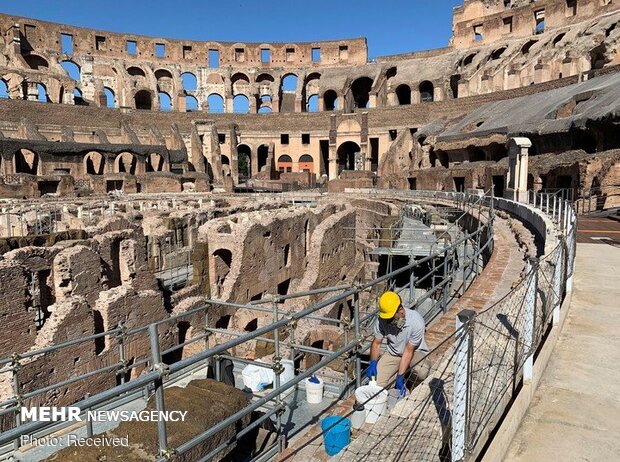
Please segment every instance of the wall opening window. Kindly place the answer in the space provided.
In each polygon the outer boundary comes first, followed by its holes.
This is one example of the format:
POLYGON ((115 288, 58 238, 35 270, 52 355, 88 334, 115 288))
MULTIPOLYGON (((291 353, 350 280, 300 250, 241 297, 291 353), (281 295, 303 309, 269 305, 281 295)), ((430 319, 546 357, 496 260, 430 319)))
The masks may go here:
POLYGON ((160 43, 156 43, 155 46, 155 56, 159 58, 164 58, 166 55, 166 49, 165 44, 160 43))
POLYGON ((245 60, 245 52, 244 48, 235 48, 235 61, 238 62, 244 62, 245 60))
POLYGON ((61 50, 63 54, 65 54, 69 55, 73 54, 73 36, 70 34, 61 33, 61 50))
POLYGON ((261 62, 264 63, 270 63, 271 61, 271 50, 267 48, 263 48, 265 49, 261 49, 261 62))
POLYGON ((95 39, 95 47, 97 51, 100 51, 105 49, 106 39, 106 37, 102 36, 96 36, 95 39))
POLYGON ((207 97, 208 113, 224 113, 224 101, 221 95, 217 94, 212 94, 207 97))
POLYGON ((566 17, 576 16, 577 12, 577 0, 566 0, 566 17))
POLYGON ((473 26, 474 37, 474 41, 479 41, 483 40, 483 25, 480 24, 478 25, 473 26))
POLYGON ((219 144, 224 144, 226 141, 226 134, 224 133, 219 133, 218 136, 218 140, 219 144))
POLYGON ((110 88, 104 87, 104 92, 106 99, 106 107, 110 108, 114 108, 115 106, 115 96, 114 92, 110 88))
POLYGON ((348 46, 346 45, 340 45, 339 48, 339 59, 342 60, 348 60, 348 46))
POLYGON ((126 45, 127 53, 132 56, 136 56, 137 54, 137 42, 132 40, 128 40, 126 43, 126 45))
POLYGON ((281 134, 280 136, 281 140, 280 142, 285 145, 289 144, 289 135, 287 134, 281 134))
POLYGON ((303 133, 301 136, 301 140, 302 144, 310 144, 310 134, 308 133, 303 133))
POLYGON ((233 112, 236 113, 248 113, 249 111, 249 99, 244 95, 236 95, 233 99, 233 112))
POLYGON ((294 60, 295 52, 295 48, 291 48, 290 47, 286 48, 286 61, 289 62, 294 60))
POLYGON ((191 59, 192 57, 192 46, 186 45, 185 44, 182 48, 182 51, 183 59, 191 59))
POLYGON ((545 28, 545 11, 546 10, 542 9, 534 12, 535 24, 535 33, 537 34, 541 34, 544 32, 545 28))
POLYGON ((210 68, 218 68, 219 66, 220 61, 219 54, 219 50, 211 49, 210 48, 208 55, 208 63, 210 68))
POLYGON ((321 49, 319 48, 312 48, 312 62, 320 62, 321 60, 321 49))
POLYGON ((507 18, 503 18, 503 33, 508 34, 506 33, 511 33, 513 29, 512 24, 512 17, 505 17, 507 18))

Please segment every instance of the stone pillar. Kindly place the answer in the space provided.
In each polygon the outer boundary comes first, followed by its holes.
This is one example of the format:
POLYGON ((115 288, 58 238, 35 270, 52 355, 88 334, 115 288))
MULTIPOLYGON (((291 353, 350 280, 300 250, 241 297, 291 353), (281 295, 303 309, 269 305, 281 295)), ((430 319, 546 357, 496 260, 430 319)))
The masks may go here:
POLYGON ((517 137, 509 139, 507 145, 509 161, 508 180, 508 185, 505 191, 504 197, 519 202, 527 202, 527 186, 528 164, 528 150, 532 145, 531 141, 527 138, 523 137, 517 137))
POLYGON ((329 180, 337 179, 338 175, 338 167, 337 150, 335 144, 329 144, 329 161, 328 176, 329 180))

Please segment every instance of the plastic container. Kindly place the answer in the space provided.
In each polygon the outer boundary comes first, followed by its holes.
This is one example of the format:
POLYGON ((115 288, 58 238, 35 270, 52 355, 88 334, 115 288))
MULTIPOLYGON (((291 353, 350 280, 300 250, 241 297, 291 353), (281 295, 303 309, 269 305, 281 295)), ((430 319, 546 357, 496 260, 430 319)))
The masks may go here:
POLYGON ((313 376, 305 380, 306 398, 307 402, 311 404, 317 404, 321 403, 323 398, 324 384, 323 380, 315 376, 313 376), (318 379, 318 383, 314 382, 318 379))
MULTIPOLYGON (((281 386, 294 379, 295 375, 294 370, 294 362, 290 360, 282 360, 281 363, 284 369, 284 370, 280 376, 280 384, 281 386)), ((295 387, 291 387, 284 393, 287 395, 293 391, 294 391, 295 387)))
POLYGON ((333 456, 339 453, 344 448, 349 445, 350 437, 351 421, 347 418, 343 418, 339 416, 331 416, 324 418, 321 422, 321 428, 323 432, 323 438, 326 452, 329 456, 333 456))
POLYGON ((272 384, 274 379, 273 375, 274 375, 270 365, 266 364, 264 367, 253 364, 248 364, 242 371, 242 377, 245 386, 249 388, 254 392, 262 391, 266 386, 272 384))
POLYGON ((351 416, 351 420, 352 428, 357 429, 361 429, 366 421, 366 411, 364 405, 360 403, 356 402, 353 407, 353 413, 351 416))
POLYGON ((388 396, 388 391, 376 385, 376 381, 371 381, 368 385, 360 387, 355 391, 355 395, 357 402, 364 404, 366 411, 366 423, 374 424, 385 410, 388 396))
POLYGON ((396 406, 396 404, 404 397, 401 397, 400 391, 396 389, 392 388, 388 393, 387 405, 387 409, 389 410, 396 406))

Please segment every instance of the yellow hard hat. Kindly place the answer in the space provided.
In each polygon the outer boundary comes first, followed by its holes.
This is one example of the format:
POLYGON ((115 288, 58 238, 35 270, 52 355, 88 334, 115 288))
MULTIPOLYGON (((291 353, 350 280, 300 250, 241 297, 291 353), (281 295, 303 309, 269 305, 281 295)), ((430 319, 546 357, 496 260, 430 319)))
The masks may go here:
POLYGON ((383 319, 389 319, 393 318, 396 312, 401 304, 401 300, 399 295, 392 291, 386 291, 380 296, 379 301, 379 317, 383 319))

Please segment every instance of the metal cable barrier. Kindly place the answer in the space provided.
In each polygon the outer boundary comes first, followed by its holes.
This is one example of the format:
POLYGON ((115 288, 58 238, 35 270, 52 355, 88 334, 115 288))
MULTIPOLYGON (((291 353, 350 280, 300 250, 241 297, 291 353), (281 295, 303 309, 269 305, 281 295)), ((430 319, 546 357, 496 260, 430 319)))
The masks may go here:
MULTIPOLYGON (((169 439, 167 422, 159 420, 157 426, 158 460, 165 461, 176 455, 192 453, 217 436, 220 443, 202 453, 200 461, 213 459, 268 419, 275 418, 277 439, 255 458, 264 460, 285 448, 282 417, 287 390, 296 390, 302 381, 327 366, 342 371, 339 393, 343 397, 362 383, 363 359, 369 348, 369 333, 375 318, 377 297, 401 275, 441 258, 445 264, 434 269, 445 277, 431 287, 429 298, 445 312, 480 272, 493 248, 493 207, 509 201, 457 193, 388 191, 415 201, 422 199, 451 201, 462 209, 476 209, 487 221, 464 233, 460 238, 430 255, 362 284, 325 287, 244 305, 208 299, 206 305, 143 327, 128 329, 121 323, 116 329, 0 360, 0 384, 12 386, 13 396, 0 402, 0 418, 15 422, 0 434, 0 446, 10 445, 16 450, 21 435, 43 435, 63 430, 63 424, 20 420, 19 407, 43 405, 50 396, 62 395, 62 388, 84 383, 96 375, 108 377, 107 383, 118 383, 72 404, 83 412, 122 404, 141 397, 154 396, 154 408, 165 412, 164 387, 214 361, 216 379, 221 377, 221 361, 228 358, 273 369, 274 388, 254 397, 247 406, 173 448, 169 439), (59 356, 77 345, 102 340, 116 352, 104 367, 34 390, 28 389, 22 382, 22 366, 50 354, 59 356), (263 312, 271 322, 249 333, 216 328, 210 312, 221 307, 263 312), (331 348, 304 345, 296 335, 298 327, 309 322, 335 325, 341 335, 331 348), (272 364, 267 364, 235 356, 236 349, 256 340, 271 346, 272 364), (164 342, 170 327, 189 319, 202 326, 192 338, 172 347, 164 342), (282 383, 283 358, 295 360, 305 354, 317 356, 317 361, 303 369, 291 380, 282 383), (327 313, 339 303, 351 303, 351 319, 335 319, 327 313), (189 346, 194 347, 195 354, 168 364, 162 358, 189 346), (450 267, 448 255, 460 252, 471 256, 450 267), (284 301, 301 300, 301 309, 284 309, 284 301), (127 349, 142 351, 131 364, 128 360, 127 349), (260 409, 262 417, 248 423, 249 416, 260 409), (240 431, 229 432, 246 419, 240 431)), ((361 460, 380 453, 380 460, 461 460, 475 456, 498 420, 542 341, 550 320, 556 318, 566 279, 572 274, 575 244, 575 216, 568 204, 557 199, 557 212, 550 217, 563 232, 559 245, 539 262, 532 262, 530 271, 508 295, 482 313, 460 313, 455 331, 429 352, 431 367, 427 378, 388 415, 379 420, 368 435, 360 435, 341 456, 345 460, 361 460)), ((412 279, 402 290, 407 290, 419 282, 412 279)), ((92 424, 86 422, 88 436, 93 434, 92 424)))

